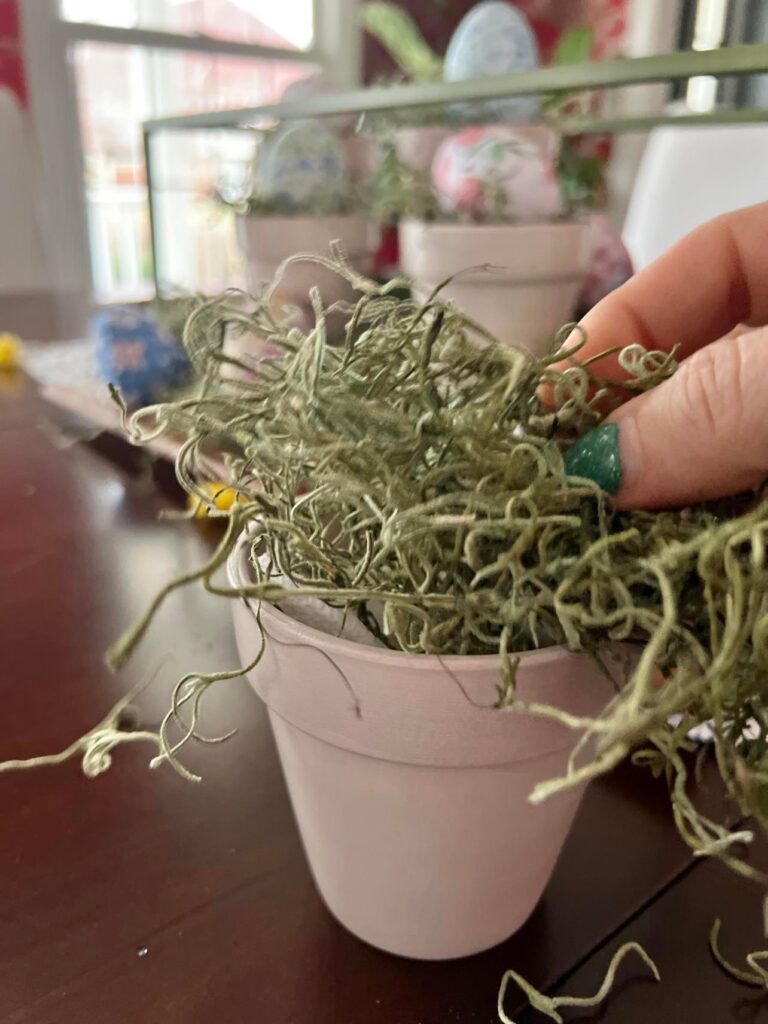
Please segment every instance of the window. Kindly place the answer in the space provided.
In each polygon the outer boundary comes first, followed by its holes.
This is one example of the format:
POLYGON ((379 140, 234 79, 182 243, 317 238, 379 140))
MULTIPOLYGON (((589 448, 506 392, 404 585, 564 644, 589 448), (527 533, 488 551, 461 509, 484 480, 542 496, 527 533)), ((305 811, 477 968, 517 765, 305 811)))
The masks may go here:
POLYGON ((247 43, 302 50, 310 49, 314 40, 314 16, 312 0, 108 0, 61 0, 61 16, 67 20, 125 28, 153 29, 186 34, 200 34, 247 43))
MULTIPOLYGON (((706 50, 715 49, 723 44, 726 32, 726 24, 728 12, 728 0, 698 0, 691 49, 696 50, 706 50)), ((691 110, 702 113, 715 109, 718 92, 718 78, 711 76, 697 76, 688 81, 686 99, 691 110)))
MULTIPOLYGON (((33 0, 20 5, 33 137, 39 156, 35 179, 49 285, 63 309, 81 306, 90 292, 102 303, 146 297, 152 290, 148 205, 140 123, 148 118, 270 103, 278 99, 287 84, 320 69, 343 87, 359 82, 360 39, 357 0, 33 0)), ((155 213, 159 232, 158 276, 164 284, 205 291, 241 281, 242 268, 231 217, 212 198, 215 186, 223 180, 242 185, 256 139, 252 133, 220 129, 214 132, 164 133, 153 136, 155 213)))
MULTIPOLYGON (((148 118, 275 102, 288 84, 313 72, 314 0, 123 0, 60 0, 59 12, 68 29, 82 141, 86 212, 94 295, 99 302, 143 299, 153 294, 148 205, 140 124, 148 118), (172 36, 173 47, 157 48, 158 32, 172 36), (206 48, 185 49, 185 36, 197 48, 202 34, 206 48), (230 53, 233 42, 244 55, 230 53)), ((256 140, 249 132, 175 133, 155 140, 159 279, 170 289, 214 291, 244 282, 244 268, 236 242, 232 214, 214 198, 223 175, 231 184, 245 180, 256 140)))

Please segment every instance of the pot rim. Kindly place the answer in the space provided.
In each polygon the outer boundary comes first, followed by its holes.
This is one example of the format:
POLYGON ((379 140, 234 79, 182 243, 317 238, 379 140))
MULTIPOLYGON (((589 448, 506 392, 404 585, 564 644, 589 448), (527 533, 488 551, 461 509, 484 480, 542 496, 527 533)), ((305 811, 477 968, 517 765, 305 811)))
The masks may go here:
MULTIPOLYGON (((275 624, 284 631, 293 632, 301 642, 362 661, 407 665, 412 669, 416 667, 427 670, 478 671, 484 672, 494 663, 499 664, 500 654, 474 655, 438 655, 416 654, 362 644, 326 633, 292 618, 271 602, 262 601, 260 610, 262 618, 272 619, 275 624)), ((524 652, 514 652, 521 660, 521 664, 532 668, 551 661, 565 661, 590 657, 586 652, 576 652, 561 644, 524 652)), ((241 537, 227 559, 227 573, 230 584, 236 589, 244 585, 243 572, 245 558, 244 537, 241 537)), ((253 599, 241 595, 241 599, 255 620, 256 614, 253 607, 253 599)))
POLYGON ((454 125, 447 125, 443 123, 433 123, 435 124, 411 125, 403 125, 395 126, 394 131, 394 135, 415 134, 434 134, 441 133, 447 135, 455 133, 458 126, 454 125))
POLYGON ((427 229, 435 232, 448 230, 453 231, 498 231, 519 232, 537 230, 544 228, 553 231, 571 231, 588 227, 586 219, 578 217, 573 217, 568 219, 548 220, 541 220, 526 222, 498 222, 478 223, 462 221, 424 220, 413 218, 404 218, 400 223, 400 229, 427 229))
POLYGON ((293 223, 305 222, 314 223, 318 221, 350 222, 354 221, 369 222, 370 218, 363 212, 358 213, 330 214, 318 214, 314 215, 304 214, 285 214, 241 213, 236 214, 237 218, 246 221, 262 221, 273 223, 282 221, 293 223))

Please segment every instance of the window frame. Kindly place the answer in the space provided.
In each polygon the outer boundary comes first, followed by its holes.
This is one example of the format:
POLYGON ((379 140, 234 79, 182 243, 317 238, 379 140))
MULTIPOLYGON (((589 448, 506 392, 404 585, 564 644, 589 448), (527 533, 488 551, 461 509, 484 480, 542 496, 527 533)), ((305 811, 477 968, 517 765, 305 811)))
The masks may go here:
POLYGON ((323 69, 333 81, 346 88, 360 83, 361 36, 357 15, 357 0, 313 0, 314 44, 305 50, 284 49, 203 35, 67 21, 60 17, 58 0, 37 0, 33 3, 20 4, 32 134, 37 155, 36 188, 47 267, 52 292, 92 296, 93 276, 88 235, 82 140, 71 48, 79 42, 90 41, 227 56, 314 64, 323 69))
MULTIPOLYGON (((274 59, 307 63, 320 62, 322 58, 317 42, 317 31, 313 44, 305 50, 284 48, 244 42, 202 34, 184 34, 161 29, 135 28, 59 19, 62 35, 68 44, 87 41, 139 46, 151 49, 168 49, 180 51, 204 53, 216 56, 233 56, 257 59, 274 59)), ((317 26, 319 0, 313 0, 313 21, 317 26)))

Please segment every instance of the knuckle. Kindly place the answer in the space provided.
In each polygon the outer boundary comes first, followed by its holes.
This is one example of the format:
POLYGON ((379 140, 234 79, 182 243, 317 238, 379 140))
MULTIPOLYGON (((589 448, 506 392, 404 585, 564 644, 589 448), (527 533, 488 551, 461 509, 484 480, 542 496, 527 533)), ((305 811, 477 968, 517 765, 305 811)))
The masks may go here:
POLYGON ((744 350, 739 338, 737 342, 731 341, 713 344, 702 349, 685 361, 678 372, 678 386, 676 390, 679 397, 678 415, 709 436, 729 433, 738 427, 742 404, 744 350))

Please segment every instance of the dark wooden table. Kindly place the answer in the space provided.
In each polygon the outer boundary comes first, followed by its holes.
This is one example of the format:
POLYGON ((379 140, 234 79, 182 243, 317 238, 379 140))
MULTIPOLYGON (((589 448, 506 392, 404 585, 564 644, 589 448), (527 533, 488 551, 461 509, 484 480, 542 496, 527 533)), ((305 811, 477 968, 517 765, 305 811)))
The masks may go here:
MULTIPOLYGON (((202 785, 186 783, 169 770, 148 770, 149 748, 122 748, 108 774, 88 782, 75 764, 0 777, 0 1024, 220 1024, 492 1024, 501 973, 511 965, 537 985, 584 995, 596 987, 612 951, 626 938, 640 938, 658 961, 664 983, 652 984, 634 961, 623 969, 617 991, 601 1011, 565 1017, 613 1022, 768 1021, 767 999, 728 980, 711 963, 705 938, 714 915, 725 917, 724 942, 735 959, 760 945, 759 892, 715 863, 694 862, 672 828, 664 784, 628 765, 590 788, 546 895, 526 927, 505 945, 469 960, 440 964, 411 962, 375 951, 346 933, 326 912, 313 887, 302 853, 263 709, 244 681, 222 685, 210 702, 209 727, 240 730, 228 744, 196 753, 194 763, 205 775, 202 785)), ((164 709, 171 683, 186 670, 236 664, 227 604, 193 589, 179 594, 164 609, 130 669, 114 677, 103 666, 103 651, 139 612, 161 582, 203 556, 211 541, 196 525, 158 520, 158 512, 173 502, 143 463, 87 444, 69 445, 24 377, 0 377, 0 759, 60 750, 98 721, 136 680, 160 666, 159 682, 140 700, 145 721, 153 724, 164 709)), ((524 1002, 511 992, 507 1011, 514 1016, 524 1002)))

